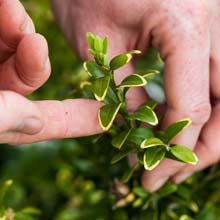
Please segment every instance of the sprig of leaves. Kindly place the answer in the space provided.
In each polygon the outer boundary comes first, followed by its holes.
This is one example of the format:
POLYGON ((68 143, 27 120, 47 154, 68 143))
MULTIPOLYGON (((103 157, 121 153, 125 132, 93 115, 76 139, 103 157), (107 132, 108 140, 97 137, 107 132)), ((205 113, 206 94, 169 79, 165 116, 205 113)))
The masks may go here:
POLYGON ((112 137, 112 145, 120 151, 113 157, 111 162, 114 164, 125 158, 130 152, 138 154, 138 160, 134 166, 124 174, 122 179, 125 183, 131 178, 134 171, 143 166, 146 170, 152 170, 166 157, 183 163, 196 164, 198 160, 195 154, 187 147, 171 143, 172 140, 186 127, 190 124, 191 120, 189 119, 183 119, 176 122, 171 125, 164 131, 153 132, 152 127, 158 126, 159 120, 154 110, 157 104, 153 99, 138 108, 135 112, 130 114, 127 109, 126 96, 127 91, 133 87, 142 87, 146 85, 150 79, 151 79, 160 72, 156 70, 149 70, 138 73, 134 73, 128 76, 117 86, 114 80, 114 71, 126 65, 131 59, 133 55, 142 53, 138 50, 129 51, 116 56, 109 61, 107 54, 108 44, 108 39, 106 36, 103 40, 98 36, 88 33, 87 36, 87 40, 90 48, 89 52, 94 56, 94 60, 89 60, 84 63, 84 68, 91 78, 91 90, 96 100, 104 103, 104 106, 100 108, 98 115, 100 125, 104 132, 108 132, 112 137), (124 123, 120 124, 113 123, 119 113, 123 119, 124 123), (150 128, 143 128, 143 125, 146 125, 150 128))

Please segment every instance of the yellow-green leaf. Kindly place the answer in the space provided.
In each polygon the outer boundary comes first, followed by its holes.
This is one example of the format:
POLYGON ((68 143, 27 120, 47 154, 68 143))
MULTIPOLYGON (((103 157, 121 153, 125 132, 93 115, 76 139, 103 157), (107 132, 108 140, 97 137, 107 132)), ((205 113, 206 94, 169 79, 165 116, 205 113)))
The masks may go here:
POLYGON ((122 103, 118 104, 108 104, 100 108, 98 116, 99 120, 99 123, 101 127, 104 131, 107 131, 111 126, 120 108, 122 104, 122 103))
POLYGON ((160 74, 160 71, 156 70, 146 70, 148 71, 140 72, 138 74, 147 79, 159 74, 160 74))
POLYGON ((111 70, 115 70, 123 66, 129 62, 131 60, 132 56, 131 54, 123 54, 119 55, 113 58, 110 62, 110 68, 111 70))
POLYGON ((166 144, 162 143, 164 142, 158 138, 152 137, 150 138, 148 138, 143 141, 141 145, 142 150, 143 149, 157 146, 164 146, 165 148, 166 144))
POLYGON ((190 149, 184 146, 178 145, 172 145, 170 148, 170 153, 180 161, 191 164, 193 164, 193 165, 197 164, 198 160, 198 159, 194 152, 190 149))
POLYGON ((137 111, 127 117, 130 119, 136 120, 147 123, 151 125, 156 126, 158 123, 158 119, 154 111, 148 106, 143 106, 145 107, 140 107, 137 111))
POLYGON ((125 78, 119 86, 121 88, 138 87, 146 85, 147 81, 144 79, 145 78, 137 74, 132 74, 125 78))
POLYGON ((157 146, 159 147, 154 147, 148 148, 145 150, 144 157, 144 168, 147 170, 153 170, 160 162, 163 158, 164 158, 165 154, 166 151, 164 147, 157 146))
POLYGON ((110 76, 106 75, 106 76, 99 78, 95 79, 95 82, 94 80, 92 87, 93 85, 92 89, 96 99, 99 101, 103 101, 103 100, 105 97, 107 93, 109 84, 110 82, 110 76))
POLYGON ((117 148, 120 149, 121 149, 121 148, 125 142, 131 131, 131 129, 128 129, 124 131, 116 136, 112 139, 112 145, 117 148))
POLYGON ((168 143, 169 142, 178 134, 187 126, 191 123, 191 120, 187 118, 188 119, 183 119, 176 122, 170 125, 164 133, 164 139, 165 143, 168 143))

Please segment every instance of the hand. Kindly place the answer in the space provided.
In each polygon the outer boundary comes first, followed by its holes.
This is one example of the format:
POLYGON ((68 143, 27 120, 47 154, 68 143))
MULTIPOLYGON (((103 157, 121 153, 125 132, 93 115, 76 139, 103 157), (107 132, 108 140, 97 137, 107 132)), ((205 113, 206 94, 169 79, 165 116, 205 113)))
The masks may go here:
MULTIPOLYGON (((162 57, 165 62, 164 85, 167 104, 162 127, 165 128, 178 119, 187 118, 192 118, 192 124, 174 140, 174 143, 178 143, 194 149, 199 158, 200 162, 195 166, 186 165, 166 159, 154 170, 150 172, 145 172, 142 179, 144 185, 147 190, 154 191, 161 187, 169 178, 178 183, 194 172, 202 169, 218 161, 220 157, 220 139, 217 137, 220 129, 220 59, 220 26, 219 22, 220 18, 220 0, 207 1, 203 0, 195 0, 177 1, 173 0, 165 1, 154 0, 136 1, 102 1, 96 0, 92 1, 80 0, 69 1, 61 4, 59 0, 53 0, 53 6, 57 19, 70 44, 80 55, 84 59, 88 58, 85 36, 86 32, 90 31, 101 36, 108 35, 110 39, 110 54, 114 55, 128 50, 137 49, 144 51, 151 45, 160 51, 162 57)), ((137 90, 130 95, 129 103, 134 107, 144 101, 145 97, 141 90, 137 90)), ((118 74, 119 82, 124 76, 122 72, 118 74)), ((133 68, 131 64, 126 71, 133 72, 133 68)))
POLYGON ((0 0, 0 143, 26 143, 43 140, 78 136, 96 133, 101 131, 98 123, 97 114, 100 104, 94 101, 86 100, 67 100, 62 102, 56 101, 51 101, 31 102, 21 95, 26 95, 32 92, 41 86, 48 78, 50 74, 50 64, 48 56, 48 50, 46 40, 40 35, 35 33, 34 27, 33 23, 18 0, 0 0), (91 126, 88 126, 88 121, 91 121, 91 126), (88 106, 91 111, 87 112, 88 106), (81 115, 82 118, 77 117, 81 115))

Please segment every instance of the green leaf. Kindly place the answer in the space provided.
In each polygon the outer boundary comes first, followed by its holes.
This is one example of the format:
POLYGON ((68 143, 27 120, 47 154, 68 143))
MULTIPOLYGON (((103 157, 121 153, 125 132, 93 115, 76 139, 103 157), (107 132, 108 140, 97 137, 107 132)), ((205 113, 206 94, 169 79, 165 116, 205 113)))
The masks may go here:
POLYGON ((158 124, 158 119, 155 113, 150 107, 146 106, 142 107, 140 107, 137 111, 132 114, 128 116, 129 119, 136 120, 147 123, 154 126, 158 124))
POLYGON ((96 99, 99 101, 103 101, 103 100, 105 97, 106 96, 110 81, 110 76, 106 75, 106 76, 99 78, 95 79, 95 82, 94 80, 92 87, 93 85, 92 89, 96 99))
POLYGON ((127 140, 131 141, 131 142, 136 144, 139 145, 143 142, 144 139, 148 138, 153 137, 153 133, 151 129, 147 128, 132 128, 132 129, 127 139, 127 140))
POLYGON ((170 153, 180 161, 191 164, 195 165, 196 163, 197 165, 198 159, 194 152, 190 149, 184 146, 178 145, 171 145, 170 148, 170 153))
POLYGON ((127 170, 124 174, 121 180, 121 182, 127 183, 129 181, 133 174, 136 169, 139 168, 139 163, 135 163, 137 164, 134 164, 134 166, 127 170))
POLYGON ((137 87, 144 86, 147 82, 143 77, 137 74, 132 74, 125 78, 119 86, 119 88, 124 88, 137 87))
POLYGON ((135 54, 139 54, 143 53, 139 50, 133 50, 126 52, 126 54, 137 55, 135 54))
POLYGON ((159 139, 154 137, 150 137, 152 138, 148 138, 144 140, 141 144, 141 148, 143 149, 153 147, 160 146, 164 146, 165 148, 166 144, 162 143, 164 142, 159 139))
POLYGON ((103 50, 102 45, 102 41, 100 37, 98 36, 96 36, 94 40, 94 48, 96 52, 102 52, 102 48, 103 50))
POLYGON ((3 201, 6 193, 7 193, 11 186, 12 186, 13 182, 12 180, 8 180, 3 183, 3 184, 0 188, 0 206, 2 206, 3 201))
POLYGON ((189 216, 185 214, 183 215, 178 219, 181 220, 196 220, 194 219, 189 216))
POLYGON ((139 186, 135 187, 133 190, 134 194, 143 199, 147 198, 149 195, 150 194, 146 191, 145 191, 143 187, 139 186))
POLYGON ((115 70, 123 66, 129 62, 131 60, 132 56, 131 54, 123 54, 119 55, 113 58, 110 62, 110 68, 111 70, 115 70))
POLYGON ((84 62, 83 66, 85 71, 90 75, 88 76, 90 76, 94 78, 99 78, 104 76, 110 73, 95 62, 96 61, 91 60, 91 61, 84 62))
POLYGON ((117 148, 120 149, 121 149, 121 148, 125 142, 131 131, 131 129, 128 129, 124 131, 116 136, 112 139, 112 145, 117 148))
POLYGON ((156 75, 160 74, 160 71, 156 70, 146 70, 148 71, 140 72, 138 74, 147 79, 154 77, 156 75))
POLYGON ((158 146, 158 147, 147 148, 145 151, 144 156, 144 168, 147 170, 153 170, 160 162, 163 158, 164 158, 165 154, 166 151, 164 147, 162 147, 158 146))
POLYGON ((95 36, 90 32, 88 32, 86 36, 86 38, 90 48, 93 49, 94 49, 94 42, 95 36))
POLYGON ((104 130, 102 131, 106 131, 111 127, 114 120, 122 104, 122 103, 118 104, 108 104, 100 108, 98 116, 99 120, 99 123, 101 127, 104 130))
POLYGON ((130 152, 132 152, 134 151, 130 148, 126 147, 124 148, 113 157, 111 161, 111 164, 114 164, 118 162, 122 159, 126 157, 130 152))
POLYGON ((108 37, 106 36, 103 41, 103 48, 102 52, 105 54, 107 53, 108 47, 108 37))
POLYGON ((180 120, 176 122, 169 126, 165 132, 164 133, 164 139, 165 143, 168 143, 169 142, 178 134, 187 126, 191 123, 191 120, 189 119, 183 119, 181 120, 180 120))
POLYGON ((178 187, 176 184, 170 183, 168 183, 165 185, 157 192, 160 197, 160 198, 165 197, 177 191, 178 187))
POLYGON ((111 87, 109 85, 106 96, 104 100, 104 102, 107 104, 115 104, 119 102, 118 98, 117 97, 117 96, 111 87))

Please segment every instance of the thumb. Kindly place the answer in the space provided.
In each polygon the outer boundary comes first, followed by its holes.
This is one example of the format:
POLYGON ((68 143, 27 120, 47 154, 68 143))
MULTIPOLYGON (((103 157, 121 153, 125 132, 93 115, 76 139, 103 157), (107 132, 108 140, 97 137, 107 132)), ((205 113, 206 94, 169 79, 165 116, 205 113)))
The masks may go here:
POLYGON ((28 134, 34 134, 38 132, 41 128, 42 127, 41 114, 40 110, 33 103, 22 96, 21 96, 16 93, 9 91, 0 91, 0 122, 1 120, 0 127, 0 133, 4 133, 10 131, 14 131, 23 133, 28 134))

